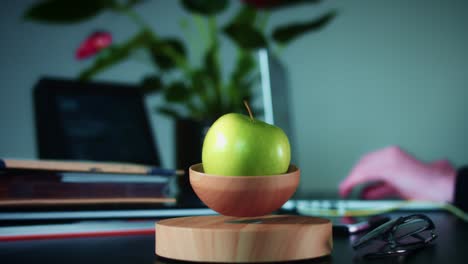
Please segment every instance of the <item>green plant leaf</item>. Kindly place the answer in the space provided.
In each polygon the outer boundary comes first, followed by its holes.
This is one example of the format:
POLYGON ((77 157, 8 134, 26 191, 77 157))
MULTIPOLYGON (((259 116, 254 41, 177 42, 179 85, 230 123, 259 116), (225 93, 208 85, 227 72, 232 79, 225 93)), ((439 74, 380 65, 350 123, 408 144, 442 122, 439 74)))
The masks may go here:
POLYGON ((168 54, 168 48, 174 52, 181 58, 186 58, 186 50, 183 42, 178 39, 174 38, 169 38, 167 39, 163 39, 151 42, 150 50, 154 63, 162 70, 168 70, 172 69, 176 66, 176 62, 175 62, 173 57, 168 54))
POLYGON ((128 0, 125 4, 126 7, 130 8, 136 5, 140 4, 145 1, 147 0, 128 0))
POLYGON ((226 9, 228 7, 229 1, 227 0, 181 0, 182 6, 188 11, 192 13, 195 13, 203 15, 214 15, 219 13, 226 9))
POLYGON ((241 100, 248 100, 248 101, 252 99, 253 91, 252 92, 254 86, 259 80, 259 76, 258 74, 249 78, 246 78, 239 82, 237 87, 239 94, 241 100))
POLYGON ((164 91, 165 99, 169 102, 175 102, 182 103, 190 98, 191 94, 191 93, 189 89, 184 83, 180 81, 178 81, 171 83, 164 91))
POLYGON ((286 44, 306 33, 311 31, 315 31, 319 30, 325 26, 336 16, 337 12, 334 10, 332 10, 318 18, 313 20, 309 22, 301 23, 295 23, 281 26, 275 29, 272 36, 274 40, 282 44, 286 44))
POLYGON ((235 83, 239 83, 242 79, 249 75, 254 68, 256 63, 253 57, 250 53, 243 52, 238 55, 236 66, 231 76, 231 80, 235 83))
POLYGON ((264 47, 268 46, 265 38, 259 30, 255 29, 253 25, 242 23, 233 23, 228 25, 224 28, 224 32, 240 47, 246 49, 255 49, 264 47))
POLYGON ((227 88, 228 93, 230 102, 227 104, 234 110, 243 109, 242 102, 244 100, 248 100, 252 97, 253 89, 259 82, 255 83, 260 79, 255 78, 259 75, 258 71, 255 71, 256 63, 252 55, 248 53, 241 53, 238 58, 235 70, 231 73, 231 80, 227 88))
POLYGON ((191 75, 191 84, 193 88, 193 90, 198 94, 203 94, 206 87, 207 77, 205 73, 205 71, 197 69, 198 70, 194 70, 191 75))
POLYGON ((149 75, 144 77, 141 84, 141 88, 144 93, 148 93, 157 92, 161 91, 163 88, 163 84, 161 79, 160 76, 154 75, 149 75))
POLYGON ((239 11, 236 15, 231 23, 235 23, 246 24, 254 25, 255 24, 255 20, 257 16, 257 12, 255 9, 248 5, 244 5, 239 11))
POLYGON ((221 76, 220 65, 218 60, 218 56, 217 51, 218 53, 217 45, 212 45, 207 51, 204 58, 204 63, 206 75, 211 80, 213 85, 216 86, 220 85, 221 81, 221 76))
POLYGON ((176 119, 180 119, 181 117, 180 113, 177 111, 169 107, 164 107, 165 106, 161 107, 157 107, 156 110, 160 113, 169 117, 176 119))
POLYGON ((223 104, 222 85, 221 67, 219 62, 218 53, 218 47, 215 42, 207 51, 204 58, 204 68, 203 70, 205 74, 205 85, 206 95, 212 95, 206 98, 209 100, 211 99, 211 105, 219 110, 215 111, 222 111, 223 104))
POLYGON ((201 69, 196 69, 191 72, 190 77, 191 83, 191 89, 193 92, 193 96, 198 98, 201 105, 203 107, 207 107, 210 103, 210 99, 208 95, 208 87, 207 83, 209 83, 209 78, 207 75, 205 70, 201 69))
POLYGON ((148 36, 147 32, 143 31, 133 37, 123 44, 117 45, 113 45, 107 48, 100 51, 97 57, 91 66, 80 73, 79 78, 82 80, 87 80, 91 78, 98 73, 118 63, 123 61, 128 58, 132 51, 142 47, 148 42, 148 36))
POLYGON ((89 0, 43 0, 30 7, 24 14, 24 19, 42 22, 61 24, 59 23, 75 23, 80 22, 95 16, 105 9, 113 8, 114 4, 113 0, 95 0, 97 1, 89 0))
POLYGON ((128 52, 123 48, 116 45, 112 45, 104 49, 99 52, 96 58, 91 66, 83 70, 79 75, 79 80, 88 80, 90 79, 100 72, 112 66, 117 63, 122 61, 128 57, 128 52))
POLYGON ((289 7, 301 4, 316 4, 322 2, 322 0, 288 0, 280 1, 282 0, 274 1, 270 1, 272 0, 268 1, 245 1, 247 5, 257 8, 261 9, 265 9, 269 10, 278 9, 282 8, 289 7), (256 2, 260 2, 261 3, 256 3, 256 2))
POLYGON ((255 24, 257 16, 257 11, 249 5, 243 5, 239 10, 232 20, 224 28, 224 33, 228 35, 236 44, 242 48, 247 49, 253 49, 263 47, 267 45, 266 39, 265 38, 260 30, 257 30, 255 24))

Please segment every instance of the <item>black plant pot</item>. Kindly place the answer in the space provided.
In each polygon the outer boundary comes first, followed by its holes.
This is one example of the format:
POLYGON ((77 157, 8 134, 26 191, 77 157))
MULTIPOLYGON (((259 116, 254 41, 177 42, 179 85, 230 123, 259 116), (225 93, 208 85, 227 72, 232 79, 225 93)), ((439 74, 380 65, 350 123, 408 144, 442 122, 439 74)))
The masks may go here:
POLYGON ((190 119, 180 119, 176 121, 176 162, 177 168, 184 169, 185 175, 178 177, 178 184, 179 190, 178 201, 180 205, 202 205, 202 203, 193 191, 189 181, 189 167, 194 164, 201 163, 202 161, 201 157, 202 151, 203 141, 209 128, 213 122, 211 121, 197 121, 190 119))

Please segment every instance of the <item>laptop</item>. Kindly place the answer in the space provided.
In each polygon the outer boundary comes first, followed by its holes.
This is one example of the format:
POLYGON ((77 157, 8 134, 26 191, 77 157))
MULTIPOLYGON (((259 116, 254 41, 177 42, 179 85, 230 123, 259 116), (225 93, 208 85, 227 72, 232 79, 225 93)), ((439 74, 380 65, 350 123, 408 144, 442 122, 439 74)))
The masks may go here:
POLYGON ((38 147, 39 159, 81 160, 124 162, 160 166, 160 158, 144 104, 144 95, 137 86, 112 83, 96 82, 81 82, 74 80, 51 78, 42 78, 34 88, 34 101, 36 136, 38 147))

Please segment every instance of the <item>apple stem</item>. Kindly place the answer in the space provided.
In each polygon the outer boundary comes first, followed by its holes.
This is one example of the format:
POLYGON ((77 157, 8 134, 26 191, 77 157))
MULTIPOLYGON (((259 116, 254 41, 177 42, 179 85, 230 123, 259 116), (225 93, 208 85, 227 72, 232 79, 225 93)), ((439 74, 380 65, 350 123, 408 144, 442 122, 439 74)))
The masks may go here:
POLYGON ((247 110, 252 121, 254 121, 254 118, 251 110, 247 101, 245 99, 243 102, 247 110))

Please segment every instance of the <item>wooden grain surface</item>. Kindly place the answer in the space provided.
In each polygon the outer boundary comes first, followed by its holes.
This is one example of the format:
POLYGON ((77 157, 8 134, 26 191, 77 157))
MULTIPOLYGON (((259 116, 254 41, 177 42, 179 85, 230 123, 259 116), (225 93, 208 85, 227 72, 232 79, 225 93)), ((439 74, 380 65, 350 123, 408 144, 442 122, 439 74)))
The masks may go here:
POLYGON ((156 254, 166 258, 189 261, 208 262, 229 262, 234 263, 287 261, 309 259, 330 255, 332 248, 332 226, 330 221, 322 218, 284 215, 269 215, 269 216, 250 218, 238 218, 226 216, 204 216, 177 218, 160 221, 156 224, 156 254))
POLYGON ((224 215, 240 217, 252 217, 266 215, 280 208, 295 192, 299 183, 300 177, 300 171, 296 166, 291 165, 287 173, 277 175, 259 176, 222 176, 212 175, 204 173, 201 164, 197 164, 190 167, 190 183, 198 197, 210 208, 224 215))

